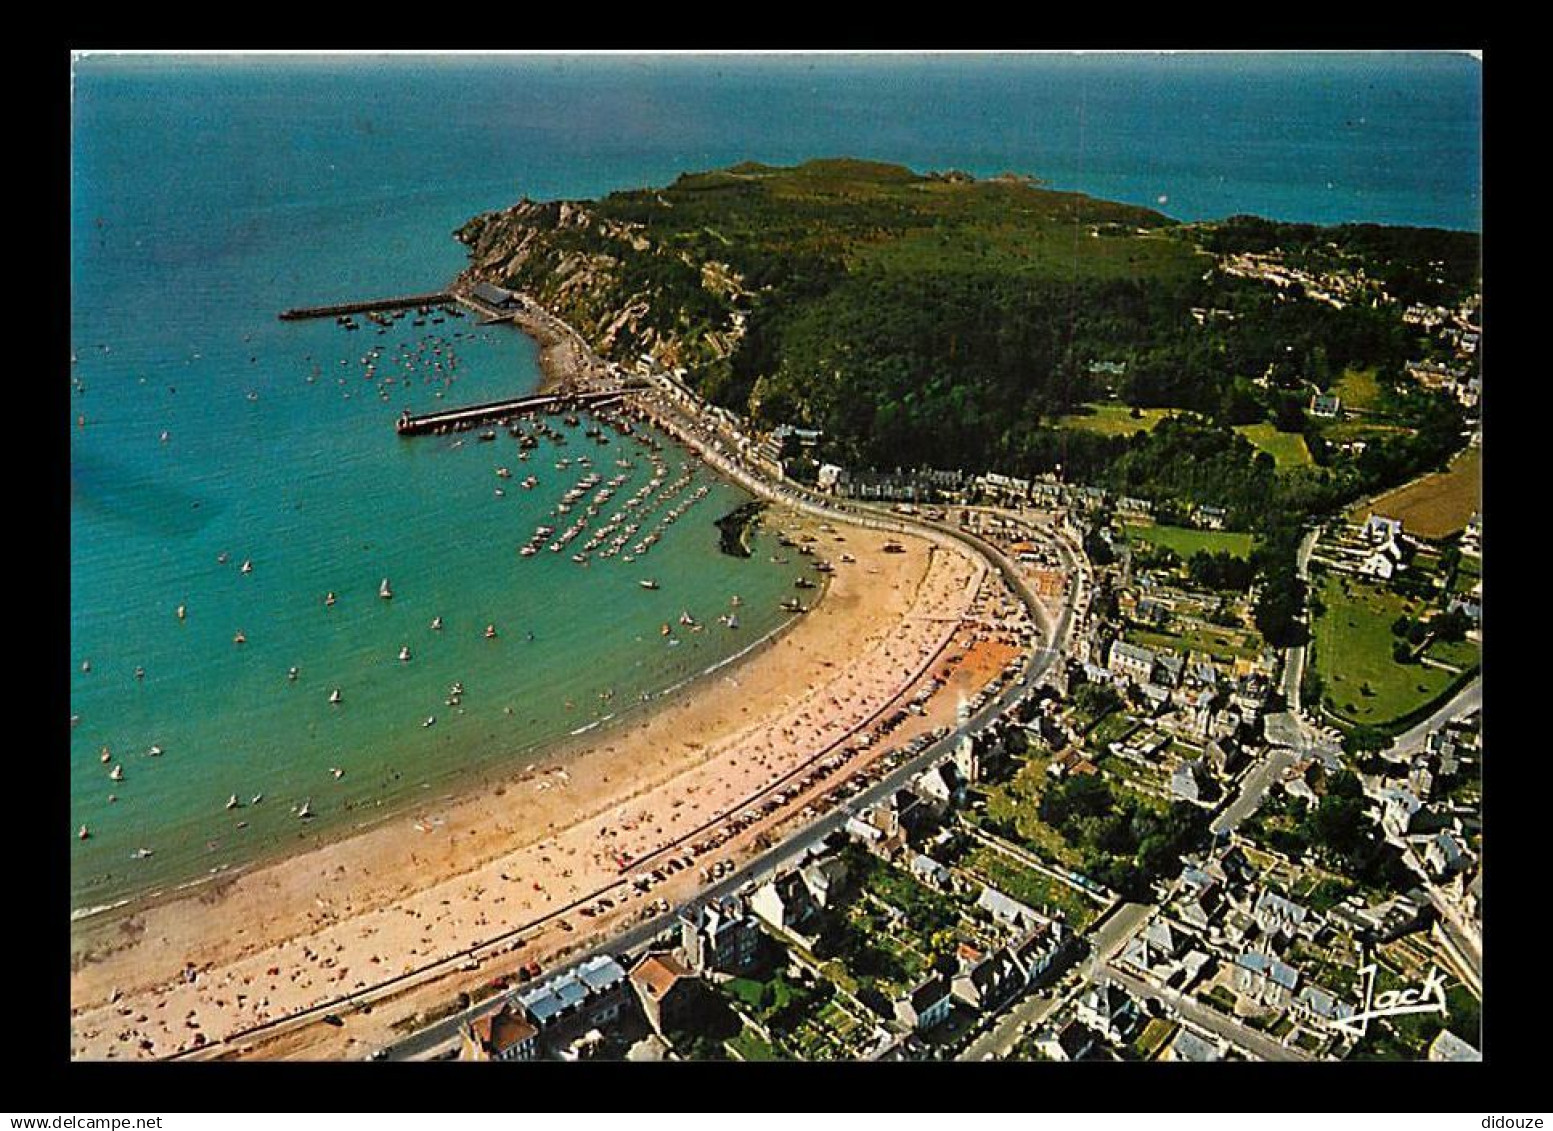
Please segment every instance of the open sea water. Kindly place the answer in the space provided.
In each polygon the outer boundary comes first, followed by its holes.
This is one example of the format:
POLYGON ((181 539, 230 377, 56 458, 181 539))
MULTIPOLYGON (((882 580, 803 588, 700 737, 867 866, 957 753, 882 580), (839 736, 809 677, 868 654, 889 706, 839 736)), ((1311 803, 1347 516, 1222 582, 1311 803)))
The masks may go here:
MULTIPOLYGON (((397 414, 520 394, 538 383, 535 346, 519 332, 460 319, 345 331, 330 321, 280 323, 282 308, 441 289, 465 263, 452 231, 471 215, 529 198, 592 197, 749 159, 780 164, 843 154, 988 175, 1011 170, 1190 221, 1247 212, 1289 220, 1480 228, 1481 64, 1458 55, 1361 55, 263 58, 80 57, 72 71, 70 462, 70 771, 71 905, 79 911, 187 883, 440 796, 472 774, 513 771, 588 725, 610 722, 779 628, 798 565, 774 562, 775 535, 764 533, 749 560, 720 554, 714 521, 748 496, 700 470, 666 508, 704 482, 710 489, 642 560, 572 563, 570 553, 516 554, 539 522, 564 530, 551 508, 586 471, 629 476, 603 514, 609 515, 654 474, 645 447, 619 436, 599 447, 578 426, 522 463, 513 440, 398 439, 397 414), (717 623, 739 594, 738 629, 717 623), (694 633, 674 623, 685 610, 706 628, 694 633), (457 709, 445 703, 454 680, 466 689, 457 709), (302 823, 290 811, 306 800, 316 819, 302 823)), ((662 455, 673 481, 687 453, 667 444, 662 455)))

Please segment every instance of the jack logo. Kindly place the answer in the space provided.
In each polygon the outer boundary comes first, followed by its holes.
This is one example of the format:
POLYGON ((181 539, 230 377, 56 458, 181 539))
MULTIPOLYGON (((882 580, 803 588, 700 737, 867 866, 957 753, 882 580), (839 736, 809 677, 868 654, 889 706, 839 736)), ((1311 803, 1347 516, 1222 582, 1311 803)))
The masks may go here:
POLYGON ((1422 986, 1386 991, 1376 996, 1375 991, 1377 967, 1373 961, 1358 968, 1358 973, 1364 980, 1363 1008, 1359 1012, 1335 1022, 1333 1027, 1361 1038, 1367 1031, 1371 1019, 1412 1014, 1435 1013, 1446 1015, 1447 1009, 1444 979, 1438 968, 1431 966, 1422 986))

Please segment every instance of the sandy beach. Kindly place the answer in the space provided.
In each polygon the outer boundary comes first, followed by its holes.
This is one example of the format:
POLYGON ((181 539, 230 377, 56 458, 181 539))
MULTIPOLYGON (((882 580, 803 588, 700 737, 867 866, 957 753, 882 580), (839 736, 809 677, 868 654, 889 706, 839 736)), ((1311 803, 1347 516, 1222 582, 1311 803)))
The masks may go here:
MULTIPOLYGON (((885 535, 844 527, 822 534, 812 520, 776 517, 784 528, 834 541, 858 560, 839 567, 823 601, 766 649, 693 685, 653 716, 600 732, 597 748, 493 782, 465 796, 439 799, 366 832, 129 915, 102 915, 77 925, 72 938, 72 1056, 79 1058, 148 1058, 191 1050, 427 965, 544 917, 549 910, 622 883, 621 860, 639 861, 677 842, 840 741, 958 655, 950 684, 902 739, 954 713, 956 690, 971 694, 1014 654, 1013 647, 981 639, 975 662, 957 642, 988 580, 985 565, 949 545, 905 538, 906 554, 883 553, 885 535)), ((353 1056, 352 1046, 390 1038, 392 1022, 527 960, 582 944, 585 926, 593 934, 639 909, 622 895, 612 913, 549 926, 504 964, 487 962, 478 973, 452 969, 394 1004, 352 1021, 352 1032, 312 1025, 303 1055, 353 1056)), ((649 896, 675 898, 692 893, 698 868, 689 868, 649 896)), ((730 841, 714 857, 735 855, 741 844, 730 841)), ((798 798, 767 824, 794 815, 798 798)))

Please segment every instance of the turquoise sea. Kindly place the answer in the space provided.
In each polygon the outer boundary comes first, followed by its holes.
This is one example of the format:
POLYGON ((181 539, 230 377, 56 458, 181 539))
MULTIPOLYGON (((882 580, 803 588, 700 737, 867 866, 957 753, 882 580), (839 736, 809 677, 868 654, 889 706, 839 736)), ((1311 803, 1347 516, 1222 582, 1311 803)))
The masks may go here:
MULTIPOLYGON (((641 562, 573 564, 568 553, 515 553, 568 489, 589 471, 627 475, 606 516, 654 474, 646 449, 622 437, 599 447, 578 426, 520 463, 514 441, 399 440, 391 427, 397 413, 521 393, 538 382, 533 343, 509 328, 476 328, 471 318, 345 331, 330 321, 280 323, 281 308, 441 288, 465 262, 451 231, 473 214, 529 198, 588 197, 748 159, 782 164, 841 153, 985 175, 1011 170, 1192 220, 1248 212, 1294 220, 1480 227, 1481 66, 1461 56, 1034 56, 159 58, 98 55, 76 59, 72 76, 70 456, 70 821, 73 908, 102 906, 207 876, 444 792, 469 774, 516 767, 578 730, 675 686, 779 626, 796 567, 772 563, 770 534, 749 560, 719 554, 714 520, 747 497, 701 472, 662 508, 711 486, 641 562), (707 629, 660 632, 687 610, 707 629), (741 595, 737 630, 715 621, 741 595), (289 810, 307 799, 316 819, 302 823, 289 810), (454 680, 465 686, 458 708, 445 702, 454 680)), ((662 455, 672 482, 686 454, 669 444, 662 455)))

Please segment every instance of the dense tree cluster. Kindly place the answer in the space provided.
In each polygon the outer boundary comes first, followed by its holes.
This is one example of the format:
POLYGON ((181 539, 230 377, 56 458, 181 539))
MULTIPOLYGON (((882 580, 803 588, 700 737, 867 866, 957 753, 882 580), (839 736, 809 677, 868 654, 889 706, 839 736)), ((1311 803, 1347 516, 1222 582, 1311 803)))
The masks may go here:
POLYGON ((1042 796, 1039 813, 1042 821, 1053 826, 1070 842, 1084 850, 1084 873, 1132 899, 1148 899, 1150 884, 1177 872, 1181 855, 1205 844, 1209 821, 1204 811, 1187 803, 1174 803, 1163 816, 1130 795, 1116 793, 1099 775, 1077 775, 1047 790, 1042 796))

